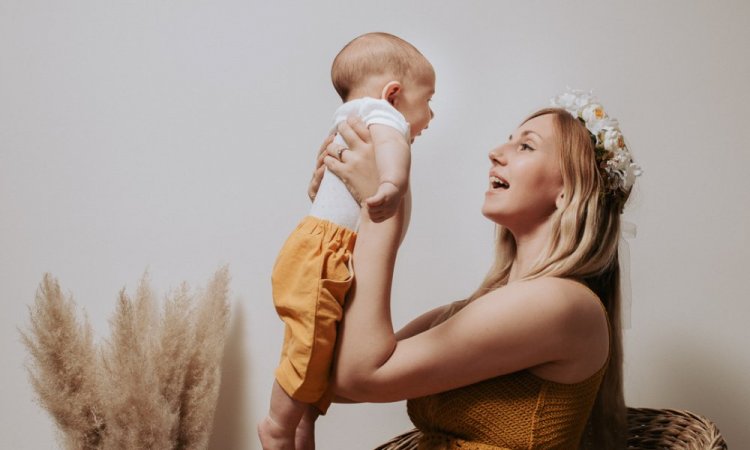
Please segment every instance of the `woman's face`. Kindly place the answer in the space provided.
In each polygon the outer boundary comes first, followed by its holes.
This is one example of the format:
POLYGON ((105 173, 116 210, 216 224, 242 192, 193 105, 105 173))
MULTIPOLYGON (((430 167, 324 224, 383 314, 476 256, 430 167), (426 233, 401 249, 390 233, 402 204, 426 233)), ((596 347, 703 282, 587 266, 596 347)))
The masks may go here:
POLYGON ((489 186, 482 209, 484 215, 495 222, 507 227, 512 231, 521 231, 525 229, 532 229, 544 222, 556 209, 556 202, 563 192, 563 182, 559 162, 560 147, 553 114, 546 114, 528 120, 512 133, 507 142, 492 150, 489 155, 492 166, 489 175, 489 186))

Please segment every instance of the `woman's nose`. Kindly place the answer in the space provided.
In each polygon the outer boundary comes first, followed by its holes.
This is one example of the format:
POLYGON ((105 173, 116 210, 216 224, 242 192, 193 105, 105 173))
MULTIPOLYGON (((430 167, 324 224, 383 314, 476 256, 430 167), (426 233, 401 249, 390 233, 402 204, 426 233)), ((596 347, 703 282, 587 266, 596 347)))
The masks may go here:
POLYGON ((497 163, 502 165, 506 164, 505 153, 503 149, 503 146, 500 146, 491 150, 488 155, 490 160, 493 164, 497 163))

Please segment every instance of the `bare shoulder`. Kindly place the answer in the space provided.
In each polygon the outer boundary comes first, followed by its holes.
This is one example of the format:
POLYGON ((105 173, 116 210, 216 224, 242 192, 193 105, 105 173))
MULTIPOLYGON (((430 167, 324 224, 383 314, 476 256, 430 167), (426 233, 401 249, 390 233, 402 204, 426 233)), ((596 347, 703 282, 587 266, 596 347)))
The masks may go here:
POLYGON ((534 308, 543 316, 543 320, 562 345, 559 349, 559 358, 539 365, 531 369, 532 373, 552 381, 564 383, 572 383, 584 380, 599 370, 606 361, 609 351, 609 329, 605 310, 598 296, 584 285, 573 280, 550 277, 536 279, 509 284, 507 295, 525 304, 525 308, 534 308))
POLYGON ((568 279, 553 277, 545 277, 514 283, 508 286, 519 292, 513 292, 528 301, 535 301, 548 308, 553 312, 564 316, 570 314, 582 319, 589 318, 593 319, 602 318, 603 312, 601 301, 594 292, 581 283, 568 279))
POLYGON ((583 284, 567 279, 547 277, 537 279, 517 281, 488 293, 470 304, 456 315, 455 319, 461 319, 469 327, 493 327, 500 335, 510 330, 518 330, 518 335, 537 348, 546 350, 545 354, 548 360, 539 362, 552 364, 571 363, 578 364, 581 358, 588 359, 594 352, 594 366, 600 360, 604 360, 608 351, 608 330, 606 313, 598 297, 583 284), (498 328, 495 324, 502 324, 502 331, 498 328))
POLYGON ((513 306, 522 306, 524 310, 533 310, 543 315, 549 320, 558 321, 564 324, 572 317, 576 318, 578 323, 590 320, 597 322, 604 318, 600 300, 592 291, 582 284, 568 279, 549 277, 514 282, 487 294, 484 302, 480 302, 477 307, 484 303, 491 308, 495 300, 500 300, 513 306))

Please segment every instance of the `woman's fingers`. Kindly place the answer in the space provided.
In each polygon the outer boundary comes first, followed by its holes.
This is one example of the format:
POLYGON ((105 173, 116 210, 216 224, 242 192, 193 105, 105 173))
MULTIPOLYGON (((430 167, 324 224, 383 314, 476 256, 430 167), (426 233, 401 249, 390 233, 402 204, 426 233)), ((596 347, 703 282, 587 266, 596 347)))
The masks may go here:
POLYGON ((316 159, 315 169, 314 169, 311 180, 308 187, 308 196, 312 202, 314 200, 321 183, 325 169, 324 163, 324 159, 327 154, 326 149, 333 141, 335 135, 329 135, 324 141, 319 149, 316 159))
POLYGON ((351 116, 345 121, 341 122, 338 126, 338 132, 347 144, 348 148, 357 149, 361 143, 369 144, 370 137, 370 133, 366 126, 358 116, 351 116))
POLYGON ((316 165, 316 169, 323 165, 323 160, 326 155, 328 146, 333 142, 335 135, 331 134, 332 135, 327 136, 320 148, 317 156, 316 165))
POLYGON ((340 172, 343 165, 335 156, 331 156, 329 152, 324 158, 324 164, 326 168, 341 178, 340 172))
POLYGON ((311 201, 315 201, 314 200, 320 187, 325 170, 325 166, 323 164, 323 159, 321 156, 319 159, 320 164, 313 173, 308 189, 308 196, 311 201))
POLYGON ((342 145, 335 143, 330 143, 326 149, 326 156, 329 156, 343 162, 345 162, 344 158, 346 153, 349 149, 342 145))
POLYGON ((360 203, 363 198, 371 195, 377 190, 379 183, 379 177, 373 147, 371 142, 370 133, 365 124, 357 117, 351 117, 340 123, 337 129, 345 142, 345 146, 332 141, 326 148, 326 156, 324 162, 328 169, 341 179, 355 198, 360 203))
POLYGON ((358 116, 349 116, 347 119, 348 126, 349 125, 363 142, 369 142, 370 138, 370 134, 369 130, 363 120, 358 116))
POLYGON ((362 197, 356 187, 351 185, 350 180, 349 167, 345 163, 330 155, 326 155, 324 159, 324 163, 327 169, 329 170, 341 180, 358 203, 361 203, 362 197))

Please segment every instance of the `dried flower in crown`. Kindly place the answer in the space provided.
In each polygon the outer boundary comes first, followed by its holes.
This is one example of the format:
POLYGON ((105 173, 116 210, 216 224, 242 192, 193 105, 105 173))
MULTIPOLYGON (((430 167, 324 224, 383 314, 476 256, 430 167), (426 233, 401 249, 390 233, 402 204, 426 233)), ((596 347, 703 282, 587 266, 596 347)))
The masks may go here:
POLYGON ((553 107, 564 109, 583 123, 590 133, 595 147, 595 156, 606 184, 607 190, 628 192, 635 182, 635 178, 641 175, 643 171, 639 165, 635 164, 621 132, 617 120, 609 117, 596 97, 592 93, 568 88, 567 92, 554 97, 551 101, 553 107))

